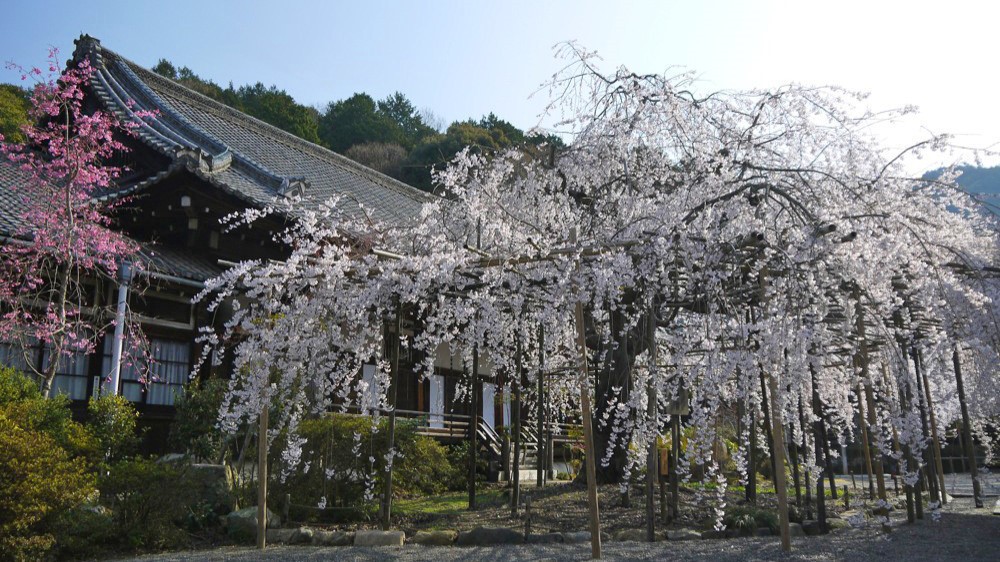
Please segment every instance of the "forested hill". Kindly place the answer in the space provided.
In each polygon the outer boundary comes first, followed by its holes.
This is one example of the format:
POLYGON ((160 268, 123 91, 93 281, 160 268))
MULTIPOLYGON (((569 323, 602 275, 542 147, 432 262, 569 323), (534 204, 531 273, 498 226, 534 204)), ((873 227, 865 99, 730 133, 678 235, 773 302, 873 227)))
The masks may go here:
POLYGON ((211 80, 202 78, 186 67, 177 68, 169 61, 162 59, 152 70, 200 93, 305 139, 333 150, 369 167, 421 189, 431 190, 431 169, 443 165, 465 146, 487 152, 514 146, 536 146, 543 143, 561 144, 560 138, 552 137, 528 136, 521 130, 492 113, 477 120, 456 121, 443 130, 443 123, 434 123, 438 118, 417 109, 405 95, 399 92, 377 101, 366 93, 357 93, 348 98, 328 103, 325 107, 315 108, 299 104, 284 90, 260 83, 235 87, 231 84, 224 88, 211 80))
MULTIPOLYGON (((1000 166, 990 167, 978 167, 970 165, 958 166, 962 173, 958 180, 958 184, 966 191, 976 196, 986 203, 990 204, 994 212, 1000 214, 1000 166)), ((927 173, 924 177, 928 179, 938 177, 944 169, 938 169, 927 173)))

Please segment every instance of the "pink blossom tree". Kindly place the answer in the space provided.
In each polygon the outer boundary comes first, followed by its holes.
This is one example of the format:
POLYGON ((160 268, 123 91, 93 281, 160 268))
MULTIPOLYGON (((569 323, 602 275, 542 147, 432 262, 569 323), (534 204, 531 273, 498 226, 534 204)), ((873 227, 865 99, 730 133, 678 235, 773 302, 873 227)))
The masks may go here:
POLYGON ((121 121, 105 111, 84 111, 85 88, 94 72, 87 60, 59 74, 56 49, 49 52, 47 77, 40 68, 26 69, 12 63, 7 66, 21 72, 23 80, 36 80, 31 98, 30 123, 21 129, 26 140, 23 144, 7 143, 0 135, 0 156, 20 171, 21 181, 12 186, 19 201, 15 211, 19 225, 3 239, 3 251, 0 255, 0 340, 19 346, 27 356, 40 345, 48 352, 48 360, 41 365, 28 359, 24 362, 39 380, 47 397, 51 394, 59 363, 77 353, 92 353, 98 336, 115 322, 114 303, 102 298, 102 288, 117 281, 122 263, 133 260, 139 245, 111 228, 109 212, 115 204, 99 201, 96 195, 112 186, 124 168, 107 163, 127 149, 120 139, 140 125, 121 121))

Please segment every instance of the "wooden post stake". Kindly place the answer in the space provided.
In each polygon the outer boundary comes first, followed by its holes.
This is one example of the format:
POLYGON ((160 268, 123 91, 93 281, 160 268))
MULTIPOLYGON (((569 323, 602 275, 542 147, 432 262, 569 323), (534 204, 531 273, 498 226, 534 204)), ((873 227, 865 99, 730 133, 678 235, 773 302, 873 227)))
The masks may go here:
POLYGON ((778 508, 782 550, 788 553, 791 549, 787 486, 785 470, 784 445, 784 435, 781 417, 776 398, 777 394, 777 384, 774 376, 769 376, 769 390, 771 422, 770 434, 772 438, 772 450, 775 468, 774 481, 778 498, 778 508))
MULTIPOLYGON (((396 422, 396 413, 399 365, 399 345, 402 323, 401 319, 402 311, 401 305, 397 302, 394 323, 394 334, 390 334, 387 329, 386 334, 389 338, 390 368, 390 388, 389 392, 390 404, 390 409, 388 425, 388 439, 389 453, 393 454, 396 422)), ((382 514, 382 530, 389 530, 391 523, 393 473, 394 455, 390 461, 384 484, 382 514)))
POLYGON ((512 517, 517 517, 520 499, 520 471, 521 441, 521 417, 522 397, 521 386, 523 379, 523 371, 522 344, 519 332, 516 341, 516 373, 512 385, 514 400, 512 405, 513 429, 513 458, 511 463, 512 477, 511 508, 512 517))
POLYGON ((267 510, 266 502, 267 494, 267 467, 268 445, 267 435, 268 427, 269 405, 270 401, 266 390, 262 408, 259 419, 258 440, 258 495, 257 518, 257 548, 263 550, 266 546, 267 510))
POLYGON ((537 382, 537 405, 536 466, 536 487, 543 487, 545 483, 545 476, 544 472, 545 468, 544 433, 545 418, 544 399, 544 373, 545 365, 544 342, 544 329, 540 326, 538 335, 539 345, 539 370, 537 382))
POLYGON ((957 345, 953 351, 953 364, 963 423, 964 447, 968 459, 970 474, 973 485, 973 492, 975 505, 978 509, 984 507, 982 491, 978 476, 973 437, 965 393, 960 361, 960 357, 957 345))
MULTIPOLYGON (((582 302, 577 302, 575 314, 579 360, 580 395, 585 446, 586 476, 587 480, 592 554, 592 559, 601 559, 601 535, 596 472, 596 455, 592 423, 589 374, 583 306, 582 302)), ((577 235, 575 227, 571 232, 571 243, 576 244, 577 235)))
POLYGON ((481 396, 481 388, 478 383, 479 355, 477 346, 473 348, 472 363, 471 390, 470 402, 469 435, 468 493, 468 510, 477 510, 476 484, 478 457, 478 420, 479 400, 481 396))
POLYGON ((656 327, 655 306, 650 306, 647 328, 647 335, 649 350, 649 379, 647 385, 647 414, 652 431, 647 454, 646 503, 646 537, 649 542, 655 542, 655 486, 658 475, 657 460, 658 462, 657 445, 659 430, 657 406, 658 405, 655 381, 656 363, 657 358, 655 333, 656 327))

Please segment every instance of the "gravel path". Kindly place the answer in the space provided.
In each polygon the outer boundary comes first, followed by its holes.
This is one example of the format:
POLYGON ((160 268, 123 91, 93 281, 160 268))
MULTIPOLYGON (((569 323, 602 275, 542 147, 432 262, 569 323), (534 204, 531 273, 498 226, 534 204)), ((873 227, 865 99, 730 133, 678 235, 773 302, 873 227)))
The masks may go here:
MULTIPOLYGON (((927 519, 911 526, 894 520, 894 529, 889 535, 869 529, 841 531, 827 536, 793 539, 792 555, 783 556, 777 537, 647 543, 629 542, 612 542, 604 544, 604 558, 608 560, 734 561, 795 560, 840 560, 858 562, 873 560, 920 562, 941 560, 984 561, 1000 561, 1000 516, 991 516, 991 509, 974 510, 971 501, 963 498, 951 502, 937 523, 927 519)), ((391 548, 331 547, 324 548, 276 546, 260 552, 250 548, 225 548, 208 551, 173 553, 146 556, 133 559, 145 562, 208 562, 241 560, 262 561, 424 561, 428 562, 524 560, 531 561, 571 561, 589 559, 590 544, 559 544, 463 548, 410 546, 391 548)))

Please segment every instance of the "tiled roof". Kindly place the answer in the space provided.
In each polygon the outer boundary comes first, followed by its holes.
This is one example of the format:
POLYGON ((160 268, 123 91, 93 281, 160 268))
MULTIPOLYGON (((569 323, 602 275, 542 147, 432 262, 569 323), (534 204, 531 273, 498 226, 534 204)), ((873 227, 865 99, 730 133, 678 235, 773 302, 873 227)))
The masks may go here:
POLYGON ((0 234, 7 236, 13 235, 24 226, 22 217, 27 208, 22 191, 17 188, 19 184, 23 185, 29 181, 29 175, 18 168, 4 157, 0 157, 0 234))
MULTIPOLYGON (((315 205, 334 196, 342 196, 342 205, 360 212, 359 204, 379 219, 398 223, 413 219, 432 196, 381 174, 317 145, 310 143, 195 92, 139 66, 102 46, 96 39, 84 35, 78 41, 74 58, 89 57, 96 70, 92 83, 93 90, 106 107, 125 117, 137 110, 154 110, 159 115, 140 130, 140 138, 146 144, 184 166, 212 184, 258 207, 286 194, 299 193, 305 205, 315 205)), ((145 189, 156 182, 145 181, 143 185, 128 186, 125 191, 145 189)))
POLYGON ((164 246, 149 244, 143 244, 140 254, 144 262, 145 271, 155 274, 162 274, 175 277, 202 282, 219 275, 225 270, 215 262, 206 257, 196 255, 189 252, 164 246))
MULTIPOLYGON (((140 244, 139 258, 143 263, 143 270, 155 274, 161 274, 201 282, 219 275, 224 269, 207 257, 198 256, 189 252, 155 244, 140 244)), ((22 217, 28 206, 18 185, 28 183, 30 176, 5 158, 0 157, 0 236, 17 236, 18 232, 24 224, 22 217)))

